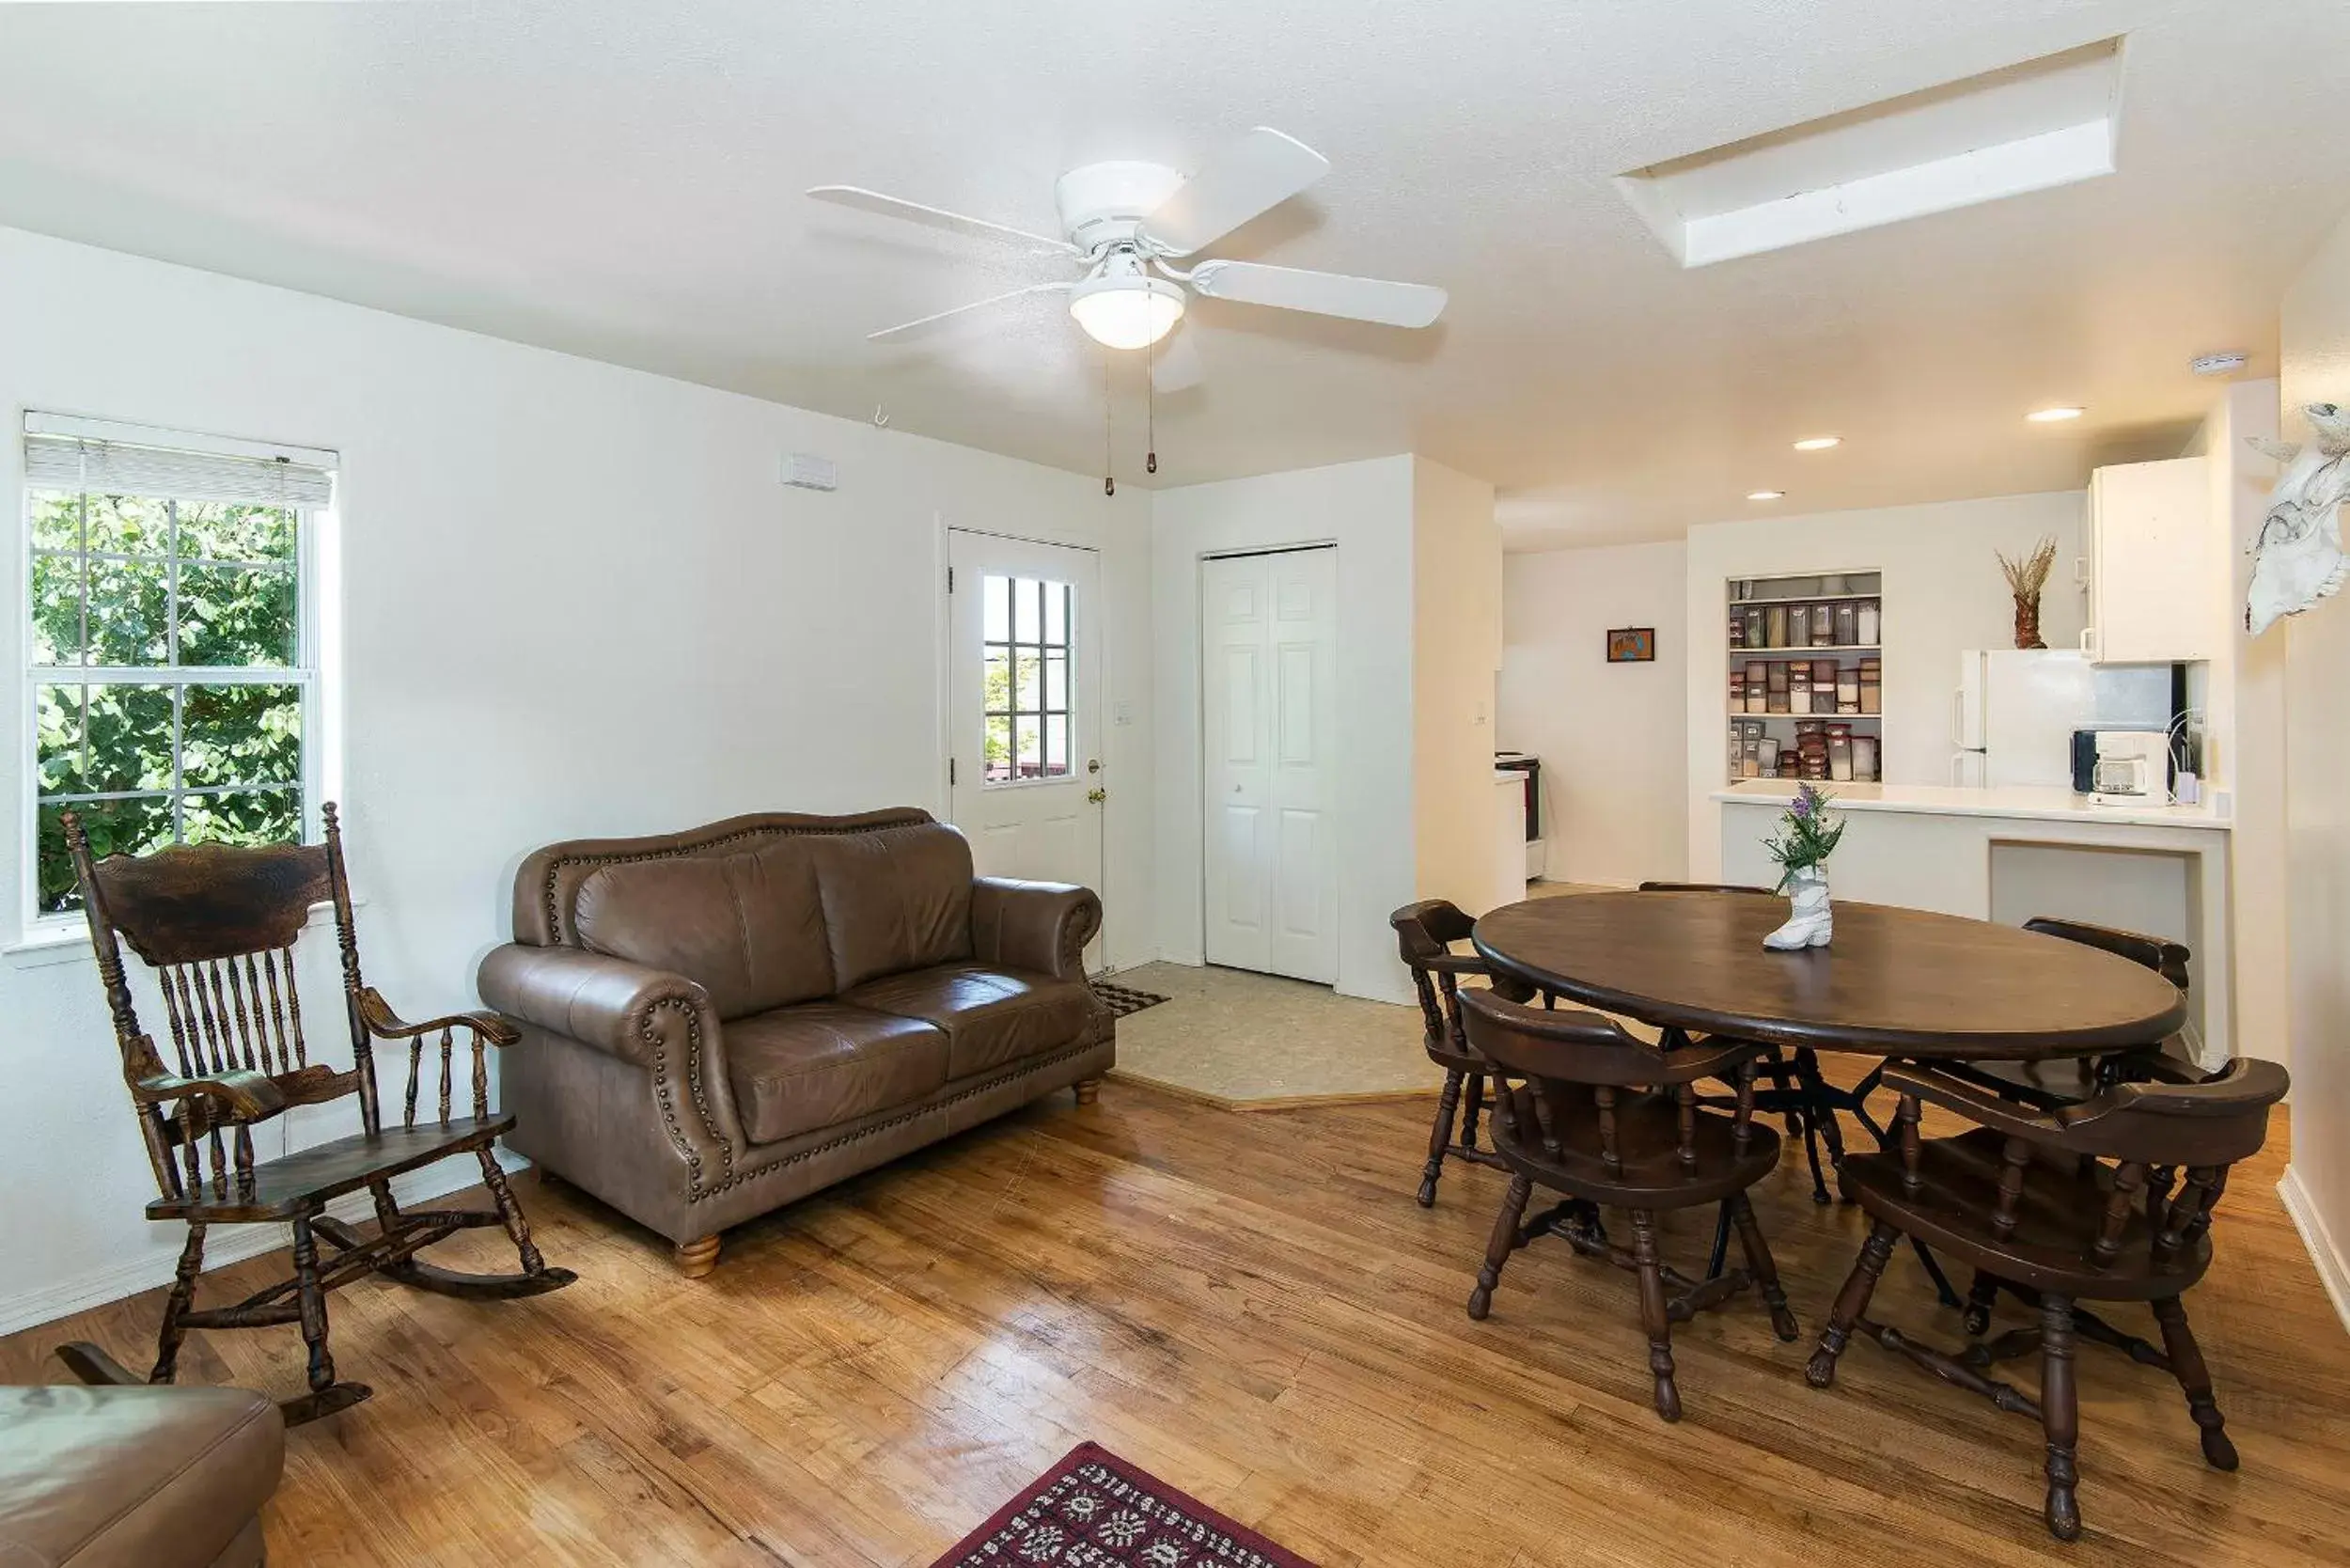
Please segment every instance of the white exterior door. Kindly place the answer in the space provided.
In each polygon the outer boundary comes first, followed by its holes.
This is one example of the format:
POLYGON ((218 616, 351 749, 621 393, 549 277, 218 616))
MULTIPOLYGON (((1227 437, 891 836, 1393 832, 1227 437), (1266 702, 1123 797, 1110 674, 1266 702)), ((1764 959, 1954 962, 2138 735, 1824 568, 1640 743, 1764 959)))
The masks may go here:
POLYGON ((1335 798, 1336 550, 1324 548, 1204 560, 1201 578, 1205 900, 1204 953, 1211 963, 1331 983, 1337 973, 1335 798))
MULTIPOLYGON (((949 815, 970 839, 978 874, 1076 884, 1101 891, 1106 783, 1100 765, 1101 650, 1097 558, 1093 551, 953 529, 948 531, 949 815)), ((1089 968, 1099 963, 1100 937, 1088 950, 1089 968)))

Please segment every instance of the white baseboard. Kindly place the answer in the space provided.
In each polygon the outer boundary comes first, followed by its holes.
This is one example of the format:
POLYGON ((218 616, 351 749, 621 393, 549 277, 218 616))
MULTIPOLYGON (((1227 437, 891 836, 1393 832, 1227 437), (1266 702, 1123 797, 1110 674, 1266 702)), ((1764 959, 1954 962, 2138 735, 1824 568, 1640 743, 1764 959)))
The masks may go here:
POLYGON ((2346 1331, 2350 1331, 2350 1262, 2336 1244, 2293 1167, 2289 1165, 2277 1188, 2280 1199, 2301 1237, 2328 1296, 2346 1331))
MULTIPOLYGON (((0 1298, 0 1334, 12 1333, 167 1284, 174 1276, 178 1251, 172 1250, 105 1266, 49 1285, 0 1298)), ((291 1245, 289 1229, 283 1225, 218 1227, 208 1237, 205 1273, 291 1245)), ((479 1183, 477 1165, 469 1159, 462 1164, 447 1160, 393 1180, 394 1195, 404 1206, 425 1201, 479 1183)), ((351 1224, 373 1220, 372 1198, 363 1190, 329 1203, 327 1213, 351 1224)), ((528 1168, 528 1161, 502 1148, 497 1151, 501 1166, 511 1173, 528 1168)), ((175 1225, 171 1230, 176 1244, 185 1233, 175 1225)))

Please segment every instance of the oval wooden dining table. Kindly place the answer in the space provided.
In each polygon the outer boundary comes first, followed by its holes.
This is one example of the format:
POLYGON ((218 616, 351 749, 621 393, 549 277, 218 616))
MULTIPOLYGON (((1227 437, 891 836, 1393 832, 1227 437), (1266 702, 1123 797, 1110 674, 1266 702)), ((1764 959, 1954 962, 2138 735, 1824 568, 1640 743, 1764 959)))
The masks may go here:
POLYGON ((1568 1000, 1655 1026, 1817 1050, 1919 1060, 2022 1059, 2103 1055, 2158 1043, 2186 1022, 2184 995, 2159 974, 2104 950, 1992 922, 1905 908, 1849 902, 1836 904, 1832 945, 1785 953, 1764 949, 1762 938, 1786 917, 1785 901, 1737 892, 1653 891, 1559 895, 1505 905, 1476 921, 1471 942, 1489 964, 1568 1000))
MULTIPOLYGON (((1560 998, 1669 1030, 1727 1036, 1795 1048, 1807 1135, 1820 1110, 1832 1162, 1841 1168, 1844 1153, 1834 1113, 1850 1112, 1882 1147, 1888 1134, 1866 1108, 1885 1062, 2101 1056, 2157 1044, 2187 1019, 2184 995, 2157 973, 2101 949, 1992 922, 1892 906, 1839 902, 1831 946, 1782 953, 1763 949, 1762 938, 1787 916, 1784 900, 1744 892, 1679 890, 1559 895, 1506 905, 1477 920, 1470 940, 1488 964, 1560 998), (1879 1063, 1850 1090, 1825 1081, 1810 1052, 1864 1055, 1879 1063)), ((1962 1301, 1930 1250, 1913 1237, 1913 1247, 1946 1306, 1962 1301)), ((1726 1229, 1716 1233, 1711 1274, 1720 1271, 1727 1238, 1726 1229)))

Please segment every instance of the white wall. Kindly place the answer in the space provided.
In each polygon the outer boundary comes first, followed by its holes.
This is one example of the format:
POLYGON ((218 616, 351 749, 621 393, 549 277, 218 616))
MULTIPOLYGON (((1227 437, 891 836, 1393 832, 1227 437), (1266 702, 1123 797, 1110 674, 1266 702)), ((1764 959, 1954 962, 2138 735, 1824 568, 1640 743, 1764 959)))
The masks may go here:
POLYGON ((1199 561, 1206 556, 1333 541, 1338 547, 1339 601, 1339 992, 1402 1002, 1411 995, 1386 917, 1417 896, 1413 823, 1413 527, 1415 459, 1402 456, 1162 491, 1152 497, 1152 625, 1158 772, 1155 902, 1160 956, 1181 963, 1201 963, 1202 778, 1199 673, 1199 561))
POLYGON ((1686 544, 1672 542, 1516 554, 1505 557, 1505 657, 1499 689, 1498 738, 1502 747, 1536 754, 1543 761, 1547 876, 1550 880, 1629 886, 1647 879, 1681 880, 1686 865, 1688 775, 1686 544), (1612 628, 1654 626, 1657 656, 1653 663, 1609 665, 1605 659, 1605 634, 1612 628))
POLYGON ((1414 639, 1412 693, 1414 733, 1414 829, 1418 898, 1444 898, 1477 915, 1493 905, 1497 880, 1494 819, 1498 806, 1494 776, 1496 683, 1502 645, 1500 535, 1490 485, 1418 457, 1414 463, 1414 639))
MULTIPOLYGON (((2291 975, 2289 1066, 2293 1075, 2293 1152, 2283 1192, 2345 1322, 2350 1324, 2350 598, 2339 597, 2286 622, 2286 794, 2291 975)), ((2350 403, 2350 220, 2343 221, 2300 274, 2283 302, 2281 325, 2283 431, 2289 440, 2311 438, 2298 409, 2311 402, 2350 403)))
POLYGON ((2042 636, 2052 649, 2076 645, 2084 620, 2083 596, 2072 587, 2072 562, 2079 552, 2083 493, 2060 493, 1714 524, 1693 527, 1688 534, 1686 599, 1689 631, 1687 684, 1688 874, 1695 880, 1716 880, 1719 863, 1719 809, 1705 797, 1726 782, 1727 703, 1727 581, 1736 577, 1864 571, 1883 572, 1884 705, 1882 775, 1886 783, 1950 783, 1951 706, 1962 650, 2013 647, 2013 602, 1993 553, 2026 554, 2042 536, 2054 536, 2059 557, 2042 604, 2042 636))
POLYGON ((2186 454, 2206 457, 2222 559, 2217 570, 2219 589, 2227 594, 2228 639, 2211 665, 2207 683, 2207 787, 2232 792, 2231 942, 2235 972, 2233 1048, 2237 1054, 2282 1060, 2287 1051, 2289 989, 2284 747, 2286 637, 2273 635, 2255 641, 2245 633, 2243 606, 2252 567, 2248 549, 2257 538, 2277 465, 2247 446, 2247 439, 2277 437, 2279 383, 2265 380, 2232 384, 2222 393, 2186 454))
MULTIPOLYGON (((1145 908, 1152 790, 1145 494, 1104 500, 1099 480, 258 285, 0 228, 0 401, 13 431, 24 408, 331 448, 341 454, 347 728, 345 817, 369 979, 410 1016, 471 1006, 477 958, 507 934, 509 878, 522 854, 557 837, 664 830, 758 808, 844 809, 906 802, 941 809, 941 520, 1103 548, 1109 701, 1130 704, 1139 722, 1104 730, 1105 761, 1117 788, 1104 880, 1113 963, 1148 957, 1156 944, 1145 908), (782 489, 778 458, 791 448, 838 460, 838 494, 782 489)), ((16 1326, 166 1278, 180 1234, 139 1216, 152 1192, 91 962, 0 958, 0 1059, 19 1085, 0 1131, 0 1183, 12 1194, 0 1223, 0 1329, 16 1326)), ((23 647, 21 509, 10 504, 0 586, 12 650, 23 647)), ((21 745, 0 745, 0 797, 20 810, 21 745)), ((22 682, 0 682, 0 730, 22 734, 22 682)), ((21 444, 0 439, 0 493, 21 487, 21 444)), ((13 930, 23 870, 0 869, 0 910, 13 930)))

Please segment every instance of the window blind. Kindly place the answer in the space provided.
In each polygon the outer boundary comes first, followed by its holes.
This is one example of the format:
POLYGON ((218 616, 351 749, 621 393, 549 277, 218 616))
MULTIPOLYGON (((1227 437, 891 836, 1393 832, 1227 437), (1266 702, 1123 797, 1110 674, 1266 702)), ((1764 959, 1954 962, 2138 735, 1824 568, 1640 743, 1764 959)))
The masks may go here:
POLYGON ((332 498, 333 475, 329 470, 290 461, 161 447, 72 436, 27 434, 25 438, 25 483, 35 488, 305 508, 326 506, 332 498))

